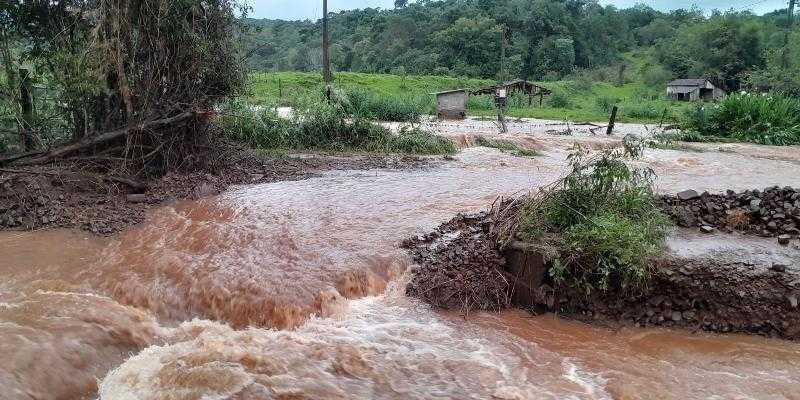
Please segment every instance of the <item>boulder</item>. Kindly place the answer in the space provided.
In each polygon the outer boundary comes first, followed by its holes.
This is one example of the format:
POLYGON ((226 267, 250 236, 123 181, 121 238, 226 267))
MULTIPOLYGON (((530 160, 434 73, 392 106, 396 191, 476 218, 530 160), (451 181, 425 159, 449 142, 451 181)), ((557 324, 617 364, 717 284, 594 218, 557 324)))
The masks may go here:
POLYGON ((685 190, 678 193, 677 196, 679 200, 684 201, 692 200, 700 197, 700 195, 697 191, 693 190, 685 190))

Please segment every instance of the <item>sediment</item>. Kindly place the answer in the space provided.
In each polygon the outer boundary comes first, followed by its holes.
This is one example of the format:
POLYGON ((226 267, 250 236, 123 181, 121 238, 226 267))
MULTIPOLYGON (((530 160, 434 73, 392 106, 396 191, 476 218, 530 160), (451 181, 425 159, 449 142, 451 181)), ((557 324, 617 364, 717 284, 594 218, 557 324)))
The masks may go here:
POLYGON ((492 222, 488 213, 459 215, 432 233, 408 240, 404 244, 418 266, 406 292, 435 306, 452 309, 461 309, 461 303, 451 300, 470 296, 472 305, 489 304, 488 311, 503 303, 496 298, 511 299, 504 305, 521 307, 536 313, 551 312, 563 317, 601 325, 659 326, 726 333, 736 332, 795 340, 800 340, 800 242, 793 240, 787 245, 779 245, 774 239, 736 233, 720 233, 704 234, 692 230, 678 229, 668 238, 666 255, 653 262, 653 277, 648 287, 637 295, 597 292, 590 296, 553 283, 547 272, 548 264, 533 245, 518 243, 501 253, 488 233, 492 222), (501 273, 487 274, 487 270, 501 270, 501 273), (482 285, 490 289, 481 291, 482 285))
POLYGON ((218 194, 232 185, 265 183, 309 178, 330 170, 366 170, 379 168, 400 169, 422 167, 432 162, 430 158, 396 155, 366 155, 338 156, 311 154, 296 156, 266 156, 248 149, 229 148, 224 151, 225 155, 207 168, 191 171, 172 171, 161 177, 142 182, 144 187, 132 187, 122 182, 111 181, 101 176, 86 173, 76 165, 59 165, 43 166, 21 170, 9 169, 0 170, 0 230, 31 230, 47 228, 68 228, 84 230, 103 236, 112 235, 144 220, 148 209, 168 202, 185 199, 197 199, 218 194))

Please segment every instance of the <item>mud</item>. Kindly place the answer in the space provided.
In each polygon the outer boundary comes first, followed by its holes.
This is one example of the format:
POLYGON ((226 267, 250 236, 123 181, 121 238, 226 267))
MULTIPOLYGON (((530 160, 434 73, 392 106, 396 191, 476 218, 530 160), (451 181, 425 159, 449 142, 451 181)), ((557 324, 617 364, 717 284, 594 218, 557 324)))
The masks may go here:
POLYGON ((638 327, 658 326, 726 333, 746 333, 800 341, 800 245, 782 246, 770 239, 726 234, 709 235, 681 230, 674 231, 668 240, 666 256, 656 262, 651 284, 639 295, 628 298, 615 293, 586 296, 555 283, 545 273, 543 284, 516 281, 517 277, 504 257, 497 249, 492 238, 487 233, 491 222, 487 213, 456 216, 430 234, 404 242, 415 262, 420 265, 406 292, 437 307, 457 310, 463 308, 463 302, 451 300, 470 298, 470 304, 497 306, 496 293, 502 293, 516 305, 536 313, 549 312, 580 321, 607 326, 628 325, 638 327), (485 274, 486 269, 502 270, 506 273, 485 274), (475 287, 489 287, 494 291, 478 291, 475 287), (526 295, 521 295, 520 290, 530 290, 526 295))
POLYGON ((220 164, 202 171, 182 172, 171 172, 160 178, 145 182, 146 189, 142 190, 85 175, 74 166, 27 169, 21 173, 0 171, 0 230, 33 230, 45 228, 74 228, 105 236, 111 235, 144 221, 146 213, 149 209, 171 201, 186 199, 198 199, 218 194, 232 185, 265 183, 309 178, 331 170, 403 169, 423 167, 432 163, 432 159, 408 156, 356 155, 344 157, 314 154, 286 156, 264 156, 248 150, 229 151, 220 164))

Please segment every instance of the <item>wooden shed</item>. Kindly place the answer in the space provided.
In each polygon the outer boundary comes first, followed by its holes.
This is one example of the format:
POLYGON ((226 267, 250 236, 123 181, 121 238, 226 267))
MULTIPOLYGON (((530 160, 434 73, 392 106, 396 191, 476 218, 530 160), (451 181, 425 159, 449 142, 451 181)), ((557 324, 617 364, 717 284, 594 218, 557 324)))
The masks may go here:
POLYGON ((715 86, 707 79, 699 78, 701 79, 679 79, 671 81, 667 85, 667 94, 670 99, 678 101, 715 101, 720 99, 726 94, 724 90, 715 86))
POLYGON ((457 89, 455 90, 451 90, 433 93, 436 97, 437 103, 437 115, 439 119, 466 119, 466 112, 467 90, 463 89, 457 89))
POLYGON ((471 94, 476 95, 492 95, 496 94, 498 90, 505 90, 506 94, 509 95, 514 92, 523 94, 528 96, 528 102, 530 106, 533 96, 538 96, 540 105, 542 102, 543 96, 552 94, 552 91, 544 87, 523 79, 516 79, 495 85, 486 87, 472 91, 471 94))

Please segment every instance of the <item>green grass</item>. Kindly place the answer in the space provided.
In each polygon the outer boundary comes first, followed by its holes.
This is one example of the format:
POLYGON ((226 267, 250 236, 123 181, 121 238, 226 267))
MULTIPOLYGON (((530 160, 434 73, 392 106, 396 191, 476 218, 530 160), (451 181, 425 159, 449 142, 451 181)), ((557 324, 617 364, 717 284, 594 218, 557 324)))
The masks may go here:
MULTIPOLYGON (((688 108, 688 104, 665 101, 662 87, 648 87, 640 83, 629 83, 619 87, 603 82, 568 81, 539 82, 539 84, 554 91, 554 95, 545 97, 543 104, 539 107, 538 98, 533 99, 532 105, 528 107, 528 99, 523 97, 512 97, 509 101, 508 116, 515 118, 533 118, 580 121, 604 122, 608 120, 611 106, 615 104, 619 106, 618 122, 658 122, 664 114, 666 122, 674 122, 688 108)), ((425 114, 435 114, 435 100, 431 93, 443 90, 461 88, 474 89, 495 84, 493 80, 448 77, 444 76, 407 76, 345 72, 335 73, 334 86, 345 92, 369 93, 376 98, 385 98, 384 105, 376 105, 375 110, 403 109, 407 103, 417 108, 418 112, 425 114)), ((320 92, 323 84, 320 74, 314 73, 291 72, 259 73, 250 74, 246 99, 255 104, 265 104, 294 105, 299 97, 320 92)), ((470 96, 467 105, 467 113, 471 116, 486 116, 495 114, 493 99, 489 96, 470 96)), ((392 113, 373 112, 377 119, 391 118, 392 113)))
POLYGON ((579 146, 569 158, 570 171, 566 177, 545 189, 522 199, 511 223, 499 228, 501 243, 517 238, 549 247, 554 249, 550 274, 556 284, 571 287, 587 294, 597 291, 636 295, 647 286, 652 274, 650 260, 662 252, 670 224, 668 218, 659 211, 653 187, 654 175, 648 170, 641 170, 630 167, 626 162, 641 155, 642 143, 626 143, 625 149, 609 149, 592 156, 579 146))
POLYGON ((366 119, 348 114, 340 103, 330 103, 317 97, 307 97, 298 99, 292 118, 288 119, 279 117, 274 108, 266 106, 257 107, 245 101, 237 100, 231 101, 221 107, 213 123, 228 137, 265 152, 278 154, 289 151, 362 152, 378 153, 437 154, 451 154, 456 152, 456 147, 452 141, 417 128, 404 128, 397 134, 392 134, 389 130, 366 119))
POLYGON ((493 148, 497 149, 503 152, 507 152, 513 155, 521 157, 534 157, 540 155, 539 152, 534 149, 530 149, 524 148, 511 141, 500 139, 490 139, 483 136, 478 136, 475 141, 475 145, 479 146, 493 148))
POLYGON ((800 144, 800 99, 778 94, 752 94, 742 93, 728 96, 716 105, 701 104, 694 107, 687 113, 683 125, 685 131, 683 140, 706 141, 732 140, 771 145, 787 145, 800 144))

